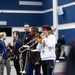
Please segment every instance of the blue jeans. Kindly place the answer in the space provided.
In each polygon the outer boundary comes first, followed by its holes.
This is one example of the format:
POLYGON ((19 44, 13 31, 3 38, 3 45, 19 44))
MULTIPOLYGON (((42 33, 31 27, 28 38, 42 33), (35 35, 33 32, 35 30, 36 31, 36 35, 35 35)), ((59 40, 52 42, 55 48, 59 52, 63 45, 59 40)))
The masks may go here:
POLYGON ((37 65, 29 63, 27 66, 27 75, 33 75, 33 70, 35 70, 35 75, 40 75, 40 65, 37 65))

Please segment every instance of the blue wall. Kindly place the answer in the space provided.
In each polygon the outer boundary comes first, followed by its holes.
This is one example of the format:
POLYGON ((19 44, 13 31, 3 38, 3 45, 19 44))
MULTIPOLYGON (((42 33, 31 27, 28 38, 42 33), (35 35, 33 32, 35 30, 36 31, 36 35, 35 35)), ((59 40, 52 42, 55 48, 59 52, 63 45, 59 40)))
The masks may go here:
MULTIPOLYGON (((0 9, 7 9, 7 10, 42 10, 42 6, 31 6, 31 5, 19 5, 19 0, 0 0, 0 9)), ((35 2, 36 0, 34 0, 35 2)), ((26 1, 26 0, 25 1, 26 1)), ((38 1, 38 0, 37 1, 38 1)))
POLYGON ((44 13, 43 16, 43 25, 49 24, 47 25, 53 25, 53 12, 47 12, 49 13, 44 13))
MULTIPOLYGON (((75 5, 74 5, 67 7, 63 8, 63 10, 64 14, 60 16, 58 16, 58 21, 59 25, 64 24, 65 25, 67 23, 71 23, 75 22, 75 5)), ((65 36, 66 44, 69 45, 70 45, 73 40, 75 40, 75 34, 74 36, 75 30, 75 29, 67 29, 63 30, 59 30, 59 36, 60 38, 63 33, 65 36)), ((65 4, 75 1, 75 0, 59 0, 59 5, 65 4)))
MULTIPOLYGON (((65 7, 65 8, 63 8, 63 12, 65 13, 63 15, 58 15, 58 22, 59 24, 71 23, 71 22, 75 22, 75 15, 74 14, 75 14, 75 5, 72 5, 73 6, 65 7)), ((43 24, 50 24, 50 25, 53 25, 53 14, 52 11, 51 12, 46 13, 43 15, 43 24)), ((50 7, 48 7, 49 4, 48 3, 49 3, 49 1, 47 3, 45 2, 45 0, 43 0, 44 2, 43 3, 44 5, 43 6, 45 9, 47 9, 47 6, 49 9, 50 7), (46 3, 46 4, 45 4, 46 3)), ((59 3, 61 5, 62 2, 64 2, 63 4, 67 2, 71 2, 72 0, 67 0, 67 1, 64 1, 64 0, 61 1, 59 0, 59 3)), ((50 0, 51 1, 51 0, 50 0)), ((74 1, 74 0, 73 0, 74 1)))
POLYGON ((59 20, 59 24, 69 23, 74 22, 75 22, 75 5, 71 6, 70 6, 63 9, 64 13, 64 15, 58 16, 59 20))
MULTIPOLYGON (((47 12, 49 13, 44 13, 43 16, 43 25, 47 24, 52 25, 53 25, 53 12, 47 12)), ((52 0, 43 0, 43 10, 51 9, 53 6, 52 0)))
POLYGON ((72 44, 71 43, 74 39, 75 41, 75 36, 74 32, 75 34, 75 29, 67 29, 63 30, 59 30, 59 39, 63 33, 65 35, 66 45, 72 44))
MULTIPOLYGON (((24 14, 23 13, 0 13, 0 21, 7 21, 7 25, 6 25, 6 28, 7 26, 14 27, 14 26, 16 27, 16 26, 19 26, 22 27, 24 25, 24 23, 27 23, 30 24, 30 26, 41 26, 43 24, 43 21, 42 21, 42 14, 36 13, 34 14, 34 13, 24 13, 24 14)), ((30 11, 30 10, 33 10, 33 11, 41 11, 42 10, 42 6, 39 6, 38 5, 36 6, 35 4, 33 7, 32 5, 19 5, 19 1, 21 1, 21 0, 0 0, 0 10, 25 10, 26 11, 26 10, 29 10, 30 11)), ((34 2, 36 1, 36 2, 39 2, 39 1, 42 2, 42 0, 24 0, 24 1, 33 1, 34 2)), ((0 26, 1 27, 1 25, 0 26)), ((23 1, 23 0, 22 0, 23 1)), ((3 25, 2 26, 3 26, 3 25)))
MULTIPOLYGON (((47 12, 49 13, 39 14, 6 14, 0 13, 0 20, 8 21, 7 22, 8 25, 6 26, 12 26, 16 25, 19 26, 23 26, 24 23, 27 22, 25 23, 30 23, 31 27, 32 25, 36 25, 40 26, 46 24, 53 25, 53 12, 47 12)), ((26 1, 38 1, 36 2, 40 1, 43 2, 43 6, 38 6, 24 5, 19 5, 19 1, 22 1, 20 0, 0 0, 0 11, 1 9, 4 10, 2 9, 7 10, 36 10, 34 11, 44 10, 51 9, 53 5, 52 6, 52 1, 54 0, 23 0, 26 1)), ((59 24, 63 24, 68 23, 75 22, 75 14, 74 16, 75 10, 75 5, 71 6, 70 6, 63 9, 64 11, 64 15, 58 16, 58 18, 59 24)), ((69 3, 75 1, 75 0, 58 0, 58 4, 60 5, 69 3)))
MULTIPOLYGON (((15 26, 23 26, 24 23, 28 23, 32 26, 36 26, 34 25, 39 26, 40 26, 44 24, 48 24, 52 25, 53 23, 53 16, 51 11, 50 13, 42 14, 15 14, 11 13, 11 14, 6 13, 8 14, 2 13, 0 13, 0 21, 7 21, 7 26, 12 26, 10 27, 15 26)), ((22 1, 20 0, 14 0, 16 1, 12 0, 0 0, 0 9, 5 10, 35 10, 36 11, 43 10, 47 9, 52 8, 52 0, 42 0, 44 1, 40 0, 23 0, 26 1, 38 1, 36 2, 40 1, 43 2, 43 6, 38 6, 24 5, 19 5, 19 1, 22 1)))
POLYGON ((66 4, 72 2, 74 2, 75 0, 58 0, 58 5, 61 5, 66 4))
MULTIPOLYGON (((75 5, 74 5, 67 7, 63 8, 64 14, 62 15, 58 15, 58 21, 59 25, 69 23, 75 22, 75 5)), ((60 38, 63 33, 65 36, 66 43, 67 45, 71 43, 74 38, 75 40, 75 35, 72 33, 75 33, 75 29, 67 29, 63 30, 59 30, 59 36, 60 38)), ((43 24, 46 24, 53 25, 53 11, 45 13, 43 15, 43 24)), ((51 9, 52 7, 52 0, 43 0, 43 10, 51 9)), ((58 0, 58 5, 62 5, 67 4, 73 2, 75 2, 75 0, 58 0)))
MULTIPOLYGON (((74 5, 72 6, 71 6, 63 8, 64 14, 65 15, 58 15, 58 22, 59 24, 63 24, 68 23, 75 22, 75 14, 74 16, 75 12, 75 5, 74 5)), ((53 15, 52 11, 44 14, 43 15, 43 24, 48 24, 53 25, 53 15)), ((43 0, 43 10, 51 9, 52 7, 52 0, 43 0)), ((74 2, 75 0, 58 0, 58 5, 61 5, 69 3, 74 2)))
POLYGON ((53 3, 51 2, 54 0, 43 0, 43 10, 49 9, 53 7, 53 3))
MULTIPOLYGON (((26 23, 29 23, 31 27, 32 26, 41 26, 42 24, 42 14, 11 14, 13 13, 9 14, 2 14, 4 13, 0 14, 0 20, 2 21, 4 21, 2 20, 7 21, 7 26, 12 26, 10 27, 15 26, 23 26, 25 22, 26 23)), ((2 26, 3 26, 3 25, 2 24, 2 26)))

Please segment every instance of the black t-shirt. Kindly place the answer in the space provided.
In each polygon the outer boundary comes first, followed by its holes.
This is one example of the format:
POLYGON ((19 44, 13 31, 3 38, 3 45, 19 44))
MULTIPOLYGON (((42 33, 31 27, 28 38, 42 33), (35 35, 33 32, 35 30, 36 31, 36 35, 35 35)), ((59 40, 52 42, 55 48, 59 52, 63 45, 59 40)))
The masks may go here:
MULTIPOLYGON (((29 31, 28 33, 23 34, 25 35, 22 41, 22 42, 24 45, 30 41, 31 39, 30 35, 31 36, 30 32, 29 31)), ((26 57, 26 51, 22 53, 22 56, 24 60, 26 57)), ((23 51, 25 48, 22 48, 23 51)))

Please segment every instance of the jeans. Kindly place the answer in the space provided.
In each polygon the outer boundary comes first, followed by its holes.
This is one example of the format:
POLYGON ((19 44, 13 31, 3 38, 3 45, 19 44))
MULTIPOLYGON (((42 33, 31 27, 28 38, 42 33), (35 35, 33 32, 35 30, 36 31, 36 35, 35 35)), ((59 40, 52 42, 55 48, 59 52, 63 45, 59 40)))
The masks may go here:
POLYGON ((4 66, 6 66, 7 71, 7 75, 10 75, 11 70, 10 63, 10 59, 2 59, 0 62, 0 75, 3 75, 4 71, 4 66))

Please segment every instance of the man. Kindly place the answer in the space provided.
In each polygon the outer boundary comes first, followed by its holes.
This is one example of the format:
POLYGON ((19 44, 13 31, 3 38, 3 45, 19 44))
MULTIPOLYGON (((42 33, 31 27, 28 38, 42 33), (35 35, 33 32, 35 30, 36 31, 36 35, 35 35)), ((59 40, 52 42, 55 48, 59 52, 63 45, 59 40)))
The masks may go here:
MULTIPOLYGON (((22 45, 24 45, 29 42, 31 38, 30 35, 30 28, 29 24, 25 23, 27 24, 24 24, 24 32, 25 30, 24 36, 22 40, 22 45)), ((21 52, 20 57, 22 57, 23 61, 23 71, 24 69, 26 57, 26 51, 22 53, 21 52)))
POLYGON ((10 59, 8 57, 7 48, 6 48, 4 40, 6 40, 6 33, 5 32, 1 32, 0 35, 0 75, 3 75, 4 71, 4 64, 6 67, 7 71, 7 75, 10 75, 11 68, 10 65, 10 59))
POLYGON ((21 75, 20 72, 19 57, 19 50, 18 50, 22 45, 22 40, 18 37, 20 37, 20 32, 18 31, 14 31, 13 34, 14 42, 13 43, 13 47, 15 55, 14 61, 13 59, 15 70, 16 68, 17 75, 21 75))
POLYGON ((56 39, 54 35, 53 34, 51 27, 47 25, 45 25, 42 27, 42 31, 43 35, 41 35, 41 39, 38 39, 39 43, 40 42, 37 46, 37 50, 40 51, 41 51, 41 63, 43 71, 43 75, 52 75, 52 72, 54 67, 54 63, 56 59, 55 48, 56 43, 56 39), (42 38, 42 42, 41 40, 42 38))
MULTIPOLYGON (((36 42, 36 40, 33 41, 31 44, 31 45, 33 45, 31 48, 31 51, 29 56, 29 59, 28 59, 28 65, 27 65, 27 75, 33 75, 33 70, 35 70, 35 75, 40 75, 40 53, 36 50, 36 47, 38 43, 36 42), (35 43, 35 44, 34 43, 35 43), (34 44, 34 45, 33 44, 34 44)), ((31 36, 30 36, 32 41, 32 40, 37 37, 37 34, 38 34, 38 28, 37 27, 33 27, 31 28, 31 36)))
POLYGON ((65 38, 64 34, 62 34, 61 39, 61 52, 60 56, 62 57, 65 56, 65 45, 66 41, 65 43, 65 38))
POLYGON ((59 60, 59 59, 61 52, 61 40, 60 37, 57 41, 56 48, 56 60, 60 61, 59 60))

